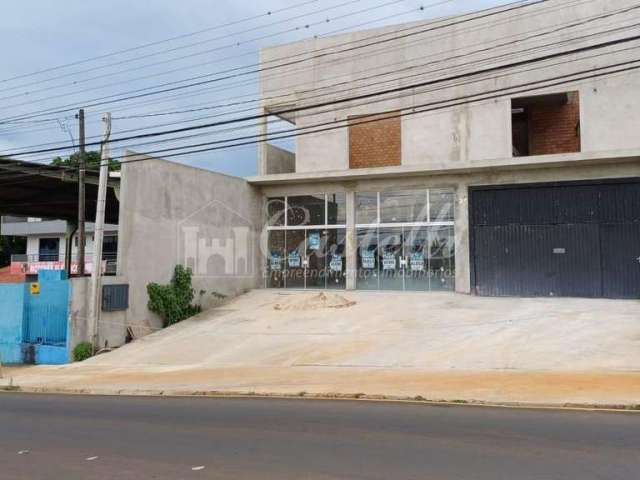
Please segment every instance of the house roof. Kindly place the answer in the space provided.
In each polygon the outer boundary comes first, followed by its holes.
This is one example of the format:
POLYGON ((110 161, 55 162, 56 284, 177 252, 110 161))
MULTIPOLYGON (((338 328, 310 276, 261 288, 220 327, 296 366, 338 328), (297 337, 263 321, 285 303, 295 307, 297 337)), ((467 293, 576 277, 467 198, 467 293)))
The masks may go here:
MULTIPOLYGON (((78 215, 78 174, 72 168, 46 165, 4 158, 0 158, 0 215, 10 215, 58 219, 76 222, 78 215)), ((119 204, 118 198, 120 178, 109 178, 104 222, 118 224, 119 204)), ((97 172, 88 170, 86 174, 86 218, 88 222, 95 220, 99 176, 97 172)))
POLYGON ((24 274, 21 273, 17 274, 11 272, 11 267, 0 268, 0 284, 15 283, 24 283, 26 278, 24 274))

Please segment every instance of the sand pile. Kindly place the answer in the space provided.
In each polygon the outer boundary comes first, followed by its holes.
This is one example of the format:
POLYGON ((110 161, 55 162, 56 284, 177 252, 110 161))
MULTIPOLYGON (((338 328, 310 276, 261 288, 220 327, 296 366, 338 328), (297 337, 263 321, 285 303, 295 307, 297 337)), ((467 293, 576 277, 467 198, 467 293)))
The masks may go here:
POLYGON ((348 299, 340 295, 333 293, 320 292, 315 294, 293 294, 288 298, 274 305, 275 310, 299 311, 323 309, 331 308, 329 309, 347 308, 353 306, 356 302, 348 299))

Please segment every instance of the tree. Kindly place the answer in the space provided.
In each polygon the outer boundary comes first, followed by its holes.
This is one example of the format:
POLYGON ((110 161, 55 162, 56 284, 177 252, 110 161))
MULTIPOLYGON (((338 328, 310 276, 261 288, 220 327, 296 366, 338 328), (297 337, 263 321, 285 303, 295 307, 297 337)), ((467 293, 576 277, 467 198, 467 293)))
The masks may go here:
MULTIPOLYGON (((59 166, 68 166, 76 168, 79 165, 80 153, 75 153, 66 158, 63 158, 59 156, 54 158, 50 165, 59 166)), ((101 154, 97 151, 90 151, 85 153, 86 164, 88 169, 97 169, 101 162, 101 154)), ((121 166, 120 162, 109 158, 109 171, 115 171, 120 170, 121 166)))

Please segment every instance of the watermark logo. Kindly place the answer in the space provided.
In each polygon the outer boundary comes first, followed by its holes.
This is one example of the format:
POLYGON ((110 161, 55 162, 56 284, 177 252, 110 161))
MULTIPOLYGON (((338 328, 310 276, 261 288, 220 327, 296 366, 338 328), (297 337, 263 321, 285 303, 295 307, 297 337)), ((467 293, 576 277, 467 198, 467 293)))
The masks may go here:
POLYGON ((213 200, 194 211, 177 224, 178 234, 177 257, 179 262, 191 269, 195 277, 251 277, 255 275, 256 271, 257 235, 251 221, 227 204, 217 200, 213 200))

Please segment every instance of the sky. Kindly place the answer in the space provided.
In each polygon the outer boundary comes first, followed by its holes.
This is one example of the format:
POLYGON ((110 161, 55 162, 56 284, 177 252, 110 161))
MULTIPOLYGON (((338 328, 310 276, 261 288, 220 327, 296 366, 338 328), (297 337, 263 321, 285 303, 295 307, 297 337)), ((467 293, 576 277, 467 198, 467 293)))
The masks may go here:
MULTIPOLYGON (((13 153, 42 144, 78 145, 78 126, 73 112, 99 98, 111 95, 119 97, 126 93, 188 78, 257 64, 259 49, 337 31, 359 30, 462 13, 504 4, 509 0, 451 0, 445 4, 431 7, 437 0, 278 0, 253 1, 223 0, 111 0, 107 2, 80 0, 26 0, 19 2, 3 2, 0 24, 2 52, 0 56, 0 155, 13 153), (8 123, 2 121, 47 110, 70 110, 8 123), (147 48, 136 48, 152 42, 164 42, 147 48), (114 55, 110 53, 132 48, 136 50, 114 55), (88 62, 83 60, 108 55, 88 62), (184 38, 164 41, 179 36, 184 38)), ((112 137, 117 137, 203 123, 234 115, 231 107, 221 108, 222 104, 258 98, 258 89, 254 75, 199 87, 87 108, 86 115, 88 142, 97 141, 102 132, 101 118, 106 111, 113 115, 112 137), (167 115, 169 111, 204 108, 208 110, 167 115)), ((255 146, 173 157, 168 159, 236 176, 250 176, 256 173, 257 154, 255 146)), ((143 153, 181 144, 137 145, 143 140, 133 140, 121 145, 143 153)), ((56 153, 14 156, 18 159, 47 163, 56 153)), ((185 142, 209 141, 225 137, 219 134, 185 142)), ((112 154, 122 154, 119 146, 112 154)))

